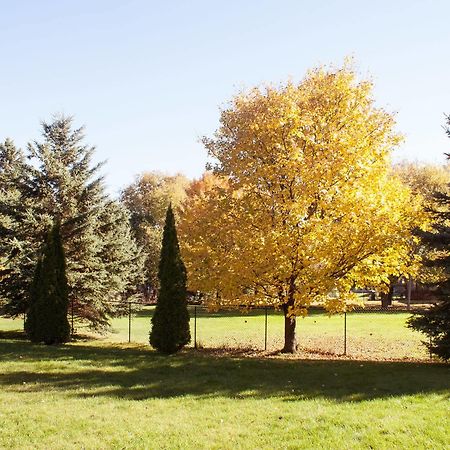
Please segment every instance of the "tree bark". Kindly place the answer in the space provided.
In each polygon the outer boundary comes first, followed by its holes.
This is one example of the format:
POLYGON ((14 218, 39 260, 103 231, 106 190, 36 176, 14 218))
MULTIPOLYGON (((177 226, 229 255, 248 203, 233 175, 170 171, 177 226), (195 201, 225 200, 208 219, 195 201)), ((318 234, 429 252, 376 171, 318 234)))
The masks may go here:
POLYGON ((409 310, 411 306, 411 296, 413 281, 411 276, 409 276, 407 282, 407 290, 406 294, 407 308, 409 310))
POLYGON ((289 304, 283 305, 284 317, 285 330, 284 331, 284 347, 282 350, 283 353, 296 353, 297 349, 296 326, 296 317, 292 316, 288 317, 289 304))
POLYGON ((392 305, 393 295, 394 286, 392 282, 389 287, 389 291, 386 293, 382 293, 381 296, 381 304, 382 308, 387 308, 387 307, 392 305))

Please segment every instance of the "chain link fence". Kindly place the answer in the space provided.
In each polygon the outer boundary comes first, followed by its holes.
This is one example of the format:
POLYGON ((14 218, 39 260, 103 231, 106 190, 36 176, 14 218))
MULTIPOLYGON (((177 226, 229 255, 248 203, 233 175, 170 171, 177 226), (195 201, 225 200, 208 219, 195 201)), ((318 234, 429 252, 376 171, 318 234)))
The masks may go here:
MULTIPOLYGON (((350 358, 379 360, 394 359, 412 359, 423 360, 431 358, 423 342, 424 336, 406 327, 406 322, 412 312, 405 309, 393 308, 386 309, 370 307, 356 309, 348 313, 330 315, 321 308, 311 308, 307 317, 297 319, 297 338, 299 346, 299 353, 309 357, 330 357, 344 355, 350 358)), ((191 336, 191 347, 210 349, 229 349, 262 351, 273 353, 281 349, 284 343, 284 319, 282 311, 271 308, 256 308, 245 311, 233 310, 208 311, 206 307, 197 305, 189 305, 191 336)), ((113 319, 111 329, 107 339, 117 342, 148 343, 151 321, 155 306, 145 305, 130 302, 128 306, 128 315, 113 319)))

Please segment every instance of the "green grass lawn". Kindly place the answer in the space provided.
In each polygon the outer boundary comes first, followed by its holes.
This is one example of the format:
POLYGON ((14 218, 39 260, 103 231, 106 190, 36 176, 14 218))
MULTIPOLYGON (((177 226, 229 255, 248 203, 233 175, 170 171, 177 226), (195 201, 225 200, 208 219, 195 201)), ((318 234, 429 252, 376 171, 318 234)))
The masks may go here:
POLYGON ((344 360, 310 360, 271 358, 245 358, 188 349, 177 355, 168 357, 159 355, 147 346, 116 344, 104 340, 80 341, 58 347, 49 347, 27 343, 11 328, 0 335, 0 448, 32 449, 89 448, 299 448, 370 449, 414 448, 439 449, 449 448, 449 381, 450 369, 448 365, 411 362, 368 362, 344 360))
MULTIPOLYGON (((383 314, 379 313, 347 313, 347 354, 352 357, 375 359, 428 359, 428 353, 422 344, 423 336, 405 326, 409 312, 383 314)), ((200 347, 208 348, 221 347, 264 349, 264 324, 265 318, 263 310, 248 313, 228 312, 209 313, 197 307, 197 342, 200 347)), ((312 313, 307 318, 297 320, 298 339, 304 355, 325 354, 341 355, 344 350, 344 317, 340 315, 329 316, 323 313, 312 313)), ((153 307, 146 307, 132 315, 131 328, 131 342, 148 343, 148 335, 153 307)), ((279 312, 271 312, 268 316, 268 351, 274 351, 283 347, 283 315, 279 312)), ((111 333, 106 336, 107 340, 124 343, 128 341, 128 317, 113 319, 111 333)), ((193 338, 194 309, 190 306, 191 324, 191 334, 193 338)))
MULTIPOLYGON (((406 312, 384 313, 355 313, 347 313, 347 355, 352 358, 379 360, 394 359, 406 359, 429 360, 429 354, 422 342, 424 336, 406 327, 406 321, 410 314, 406 312)), ((236 311, 221 311, 217 313, 211 313, 202 308, 197 307, 196 312, 190 306, 192 346, 194 346, 194 315, 196 314, 197 331, 196 336, 198 348, 234 348, 264 350, 265 313, 263 309, 246 313, 240 313, 236 311)), ((306 318, 298 318, 297 323, 298 340, 300 345, 300 357, 341 356, 344 350, 344 316, 320 313, 313 310, 306 318)), ((131 323, 131 342, 136 343, 147 344, 151 319, 155 307, 144 307, 133 312, 131 323)), ((283 347, 283 317, 281 313, 271 311, 268 315, 268 327, 267 352, 273 352, 283 347)), ((112 319, 111 328, 107 334, 100 336, 103 340, 116 343, 127 343, 129 334, 129 322, 128 317, 112 319)), ((0 318, 0 330, 22 330, 23 320, 0 318)), ((79 333, 84 334, 89 331, 81 327, 76 327, 79 333)))

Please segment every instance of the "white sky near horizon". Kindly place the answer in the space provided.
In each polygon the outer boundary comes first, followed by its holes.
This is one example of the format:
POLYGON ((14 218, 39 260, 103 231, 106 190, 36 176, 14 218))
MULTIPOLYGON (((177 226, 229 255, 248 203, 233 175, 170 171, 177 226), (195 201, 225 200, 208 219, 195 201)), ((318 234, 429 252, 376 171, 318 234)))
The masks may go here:
POLYGON ((0 51, 2 66, 0 73, 0 140, 10 137, 22 148, 29 141, 40 138, 40 121, 51 119, 52 114, 61 113, 74 116, 76 125, 86 125, 87 143, 97 146, 96 160, 107 160, 104 170, 109 191, 115 194, 140 172, 155 170, 171 173, 181 172, 195 178, 203 172, 207 154, 198 139, 203 135, 211 135, 218 126, 219 110, 239 89, 267 82, 283 82, 290 78, 300 81, 308 68, 327 63, 341 64, 347 55, 353 56, 363 77, 369 76, 374 80, 377 104, 397 113, 398 128, 405 136, 405 143, 394 153, 394 158, 439 163, 444 163, 444 152, 450 152, 450 142, 443 130, 445 112, 450 114, 450 26, 450 1, 439 0, 357 1, 274 1, 165 1, 72 0, 58 1, 0 0, 0 51))

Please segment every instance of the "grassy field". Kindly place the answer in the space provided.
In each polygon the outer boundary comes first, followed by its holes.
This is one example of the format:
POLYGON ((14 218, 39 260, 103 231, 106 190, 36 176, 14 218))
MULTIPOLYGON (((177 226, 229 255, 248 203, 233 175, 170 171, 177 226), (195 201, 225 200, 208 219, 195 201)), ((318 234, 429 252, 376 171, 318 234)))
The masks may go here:
MULTIPOLYGON (((347 355, 357 358, 382 359, 428 359, 429 355, 422 344, 423 336, 405 326, 409 312, 383 314, 379 313, 347 313, 347 355)), ((264 329, 265 315, 263 310, 242 314, 234 312, 209 313, 197 307, 197 342, 200 347, 208 348, 223 347, 264 349, 264 329)), ((339 355, 344 352, 344 317, 340 315, 329 316, 325 314, 312 312, 308 317, 298 320, 298 339, 304 356, 322 355, 326 354, 339 355)), ((147 343, 153 307, 145 307, 140 311, 133 313, 131 324, 131 342, 147 343)), ((283 347, 283 315, 277 311, 268 314, 268 351, 274 351, 283 347)), ((106 336, 107 340, 124 343, 128 341, 128 317, 113 320, 111 333, 106 336)), ((190 306, 191 322, 191 335, 194 336, 194 309, 190 306)))
MULTIPOLYGON (((351 358, 379 360, 405 359, 428 360, 429 355, 423 343, 424 336, 406 327, 406 321, 410 314, 406 312, 384 313, 375 312, 367 313, 355 313, 347 313, 347 355, 351 358)), ((265 315, 264 310, 241 313, 233 311, 221 311, 217 313, 210 313, 203 309, 190 307, 192 340, 191 347, 194 347, 194 315, 196 315, 196 334, 197 346, 201 348, 232 348, 264 350, 265 315)), ((341 356, 344 351, 344 315, 329 315, 312 311, 308 317, 297 319, 298 340, 300 345, 300 357, 318 358, 341 356)), ((131 343, 147 344, 153 307, 145 307, 132 313, 131 326, 131 343)), ((283 347, 283 317, 281 313, 272 311, 268 315, 267 353, 273 352, 283 347)), ((110 331, 105 335, 94 337, 115 343, 127 343, 129 335, 129 317, 113 319, 110 331)), ((0 330, 13 330, 20 331, 23 327, 23 321, 0 318, 0 330)), ((77 327, 77 331, 82 334, 89 333, 86 329, 77 327)))
MULTIPOLYGON (((352 358, 358 358, 378 360, 395 359, 408 359, 429 360, 428 352, 422 343, 423 335, 406 327, 406 321, 410 314, 406 312, 384 313, 347 313, 347 355, 352 358)), ((197 325, 196 340, 199 348, 247 348, 264 350, 265 315, 264 310, 253 311, 248 313, 226 312, 210 313, 201 308, 196 307, 197 325)), ((298 319, 297 326, 301 357, 340 356, 344 350, 344 317, 340 315, 329 315, 312 311, 308 317, 298 319)), ((131 343, 147 344, 153 307, 145 307, 132 313, 131 326, 131 343)), ((269 312, 268 319, 267 352, 273 352, 283 347, 283 315, 279 312, 269 312)), ((128 317, 113 319, 110 332, 103 336, 95 336, 114 343, 128 343, 129 323, 128 317)), ((0 318, 0 330, 22 330, 23 321, 0 318)), ((194 337, 194 308, 190 306, 192 340, 194 337)), ((88 331, 77 326, 77 331, 83 334, 88 331)))
POLYGON ((427 363, 300 360, 273 358, 244 358, 189 349, 177 355, 168 357, 159 355, 147 346, 119 344, 103 341, 80 341, 60 347, 33 345, 23 340, 19 332, 3 331, 0 336, 0 448, 28 449, 167 448, 337 448, 341 449, 448 448, 449 381, 450 369, 448 365, 427 363))

